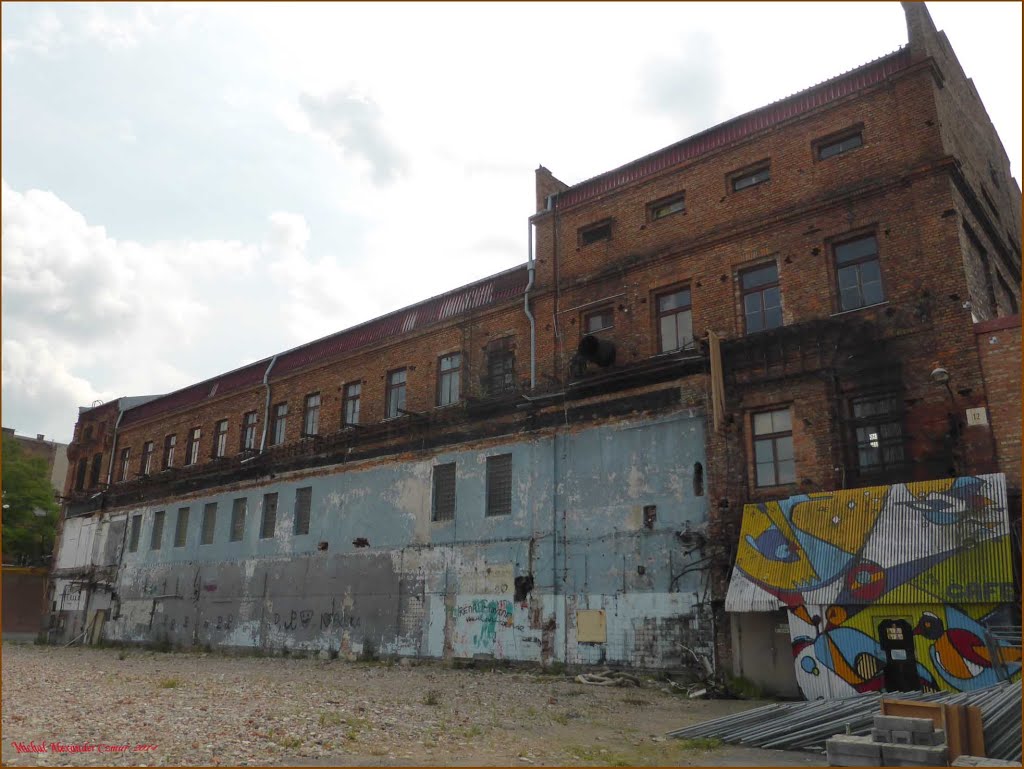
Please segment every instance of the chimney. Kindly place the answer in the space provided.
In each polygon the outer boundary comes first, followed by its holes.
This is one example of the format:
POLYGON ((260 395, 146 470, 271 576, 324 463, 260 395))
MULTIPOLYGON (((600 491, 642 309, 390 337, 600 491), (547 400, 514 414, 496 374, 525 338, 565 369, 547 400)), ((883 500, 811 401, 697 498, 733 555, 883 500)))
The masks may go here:
POLYGON ((36 439, 40 441, 43 441, 45 437, 44 434, 37 434, 36 439))

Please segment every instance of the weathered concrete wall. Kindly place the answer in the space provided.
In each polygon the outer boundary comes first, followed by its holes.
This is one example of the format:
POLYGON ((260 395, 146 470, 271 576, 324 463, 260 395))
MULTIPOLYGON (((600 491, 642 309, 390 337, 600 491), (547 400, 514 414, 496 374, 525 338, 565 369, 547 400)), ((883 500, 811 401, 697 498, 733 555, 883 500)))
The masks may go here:
MULTIPOLYGON (((383 653, 437 657, 486 655, 501 659, 595 663, 606 661, 649 667, 679 666, 686 646, 710 655, 712 630, 699 608, 705 592, 700 550, 681 543, 675 532, 700 529, 707 519, 707 500, 693 482, 695 466, 704 462, 704 414, 689 410, 672 415, 621 422, 572 432, 539 434, 446 452, 335 467, 316 475, 278 476, 263 484, 107 514, 89 550, 94 563, 105 562, 130 536, 132 516, 142 515, 138 551, 126 546, 116 584, 117 598, 103 632, 109 639, 138 642, 168 640, 176 644, 360 652, 367 643, 383 653), (512 514, 485 516, 487 456, 512 454, 512 514), (432 466, 450 462, 456 464, 456 511, 453 521, 431 522, 432 466), (310 529, 307 535, 293 535, 296 488, 312 487, 310 529), (263 497, 276 492, 279 500, 275 536, 260 539, 263 497), (242 540, 229 542, 233 499, 248 499, 242 540), (213 544, 200 545, 203 513, 208 502, 218 504, 213 544), (174 547, 177 514, 184 506, 190 509, 185 545, 174 547), (150 549, 154 512, 166 510, 160 549, 150 549), (576 630, 580 616, 604 621, 604 637, 576 630), (533 589, 519 602, 515 598, 516 578, 532 577, 533 589)), ((65 548, 81 540, 87 525, 67 527, 65 548)), ((73 562, 62 550, 60 564, 73 562)))

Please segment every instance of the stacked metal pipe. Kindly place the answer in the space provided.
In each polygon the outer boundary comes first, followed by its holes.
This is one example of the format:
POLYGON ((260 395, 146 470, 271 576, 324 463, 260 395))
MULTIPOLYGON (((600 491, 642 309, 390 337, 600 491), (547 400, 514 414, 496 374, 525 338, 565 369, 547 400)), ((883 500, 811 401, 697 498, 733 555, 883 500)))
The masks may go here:
POLYGON ((861 695, 855 698, 772 704, 670 732, 668 736, 677 738, 716 737, 726 743, 777 749, 823 749, 826 740, 836 734, 868 735, 875 715, 880 712, 880 699, 884 697, 976 706, 981 709, 987 757, 1019 762, 1021 758, 1021 681, 1011 683, 1002 683, 980 690, 955 694, 914 692, 861 695))

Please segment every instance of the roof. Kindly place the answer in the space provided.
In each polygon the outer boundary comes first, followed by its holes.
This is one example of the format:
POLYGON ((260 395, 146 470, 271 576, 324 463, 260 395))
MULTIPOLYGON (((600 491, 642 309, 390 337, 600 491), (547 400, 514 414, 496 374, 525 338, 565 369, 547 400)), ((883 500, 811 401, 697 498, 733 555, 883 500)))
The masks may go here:
POLYGON ((893 74, 908 67, 911 61, 909 47, 904 45, 898 50, 855 69, 790 96, 735 118, 613 170, 601 174, 570 187, 557 195, 558 207, 563 208, 578 204, 619 187, 639 180, 664 169, 692 159, 776 125, 791 118, 847 96, 884 80, 893 74))
POLYGON ((121 428, 167 413, 196 406, 206 400, 260 385, 272 360, 276 359, 272 370, 271 381, 277 380, 305 368, 327 362, 365 347, 493 305, 523 294, 527 284, 527 267, 522 265, 396 311, 359 325, 311 342, 151 400, 126 411, 121 422, 121 428))
POLYGON ((745 505, 735 564, 726 599, 727 612, 764 612, 784 607, 881 604, 992 603, 1013 600, 1013 580, 1005 476, 996 474, 798 495, 785 500, 745 505))

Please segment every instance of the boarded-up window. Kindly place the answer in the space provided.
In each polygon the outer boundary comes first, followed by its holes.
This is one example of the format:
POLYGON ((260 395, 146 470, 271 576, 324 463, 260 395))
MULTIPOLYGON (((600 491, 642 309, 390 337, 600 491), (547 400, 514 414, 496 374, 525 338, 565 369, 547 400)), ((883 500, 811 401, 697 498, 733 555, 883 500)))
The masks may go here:
POLYGON ((512 454, 506 454, 486 457, 486 516, 506 515, 511 513, 512 479, 512 454))
POLYGON ((203 516, 201 540, 201 544, 206 545, 213 543, 215 531, 217 510, 218 506, 216 502, 205 504, 203 516))
POLYGON ((161 546, 163 528, 165 515, 165 511, 157 511, 154 515, 153 525, 151 533, 151 537, 150 550, 159 550, 161 546))
POLYGON ((433 471, 432 521, 444 521, 454 519, 455 509, 455 463, 450 463, 434 466, 433 471))
POLYGON ((260 534, 260 539, 273 538, 275 534, 278 497, 278 493, 269 493, 264 495, 261 527, 260 534))
POLYGON ((132 515, 129 545, 129 552, 138 552, 142 518, 141 514, 132 515))
POLYGON ((311 506, 311 487, 303 487, 296 490, 294 531, 295 535, 305 535, 309 533, 311 506))
POLYGON ((175 532, 174 547, 182 547, 186 544, 190 510, 187 506, 178 509, 175 532))
POLYGON ((233 501, 232 512, 230 541, 241 541, 244 535, 245 521, 247 510, 247 498, 237 498, 233 501))

